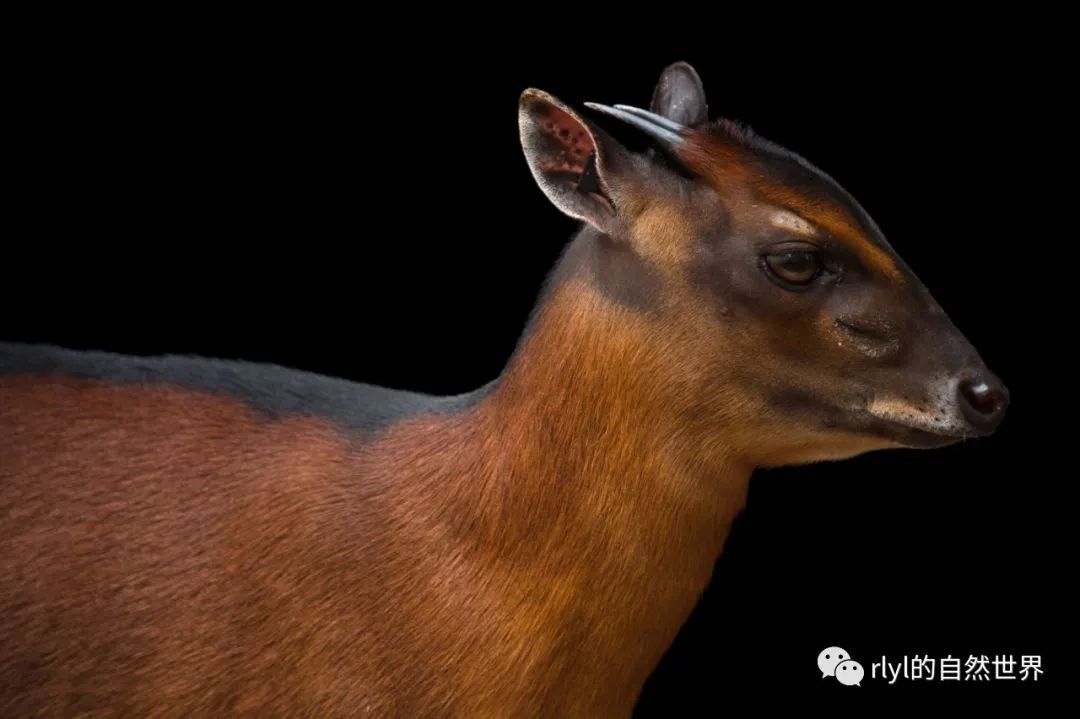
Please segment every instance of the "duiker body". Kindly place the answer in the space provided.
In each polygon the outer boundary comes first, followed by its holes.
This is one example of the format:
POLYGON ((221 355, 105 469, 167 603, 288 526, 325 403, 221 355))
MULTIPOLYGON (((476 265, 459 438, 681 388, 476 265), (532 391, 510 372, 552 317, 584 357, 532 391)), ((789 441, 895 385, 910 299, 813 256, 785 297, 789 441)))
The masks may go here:
POLYGON ((553 97, 530 89, 520 99, 520 129, 529 168, 554 205, 585 223, 561 260, 512 359, 498 380, 468 396, 431 398, 259 365, 188 358, 142 359, 41 347, 3 346, 0 355, 0 715, 339 716, 627 716, 648 676, 703 591, 754 468, 835 459, 892 446, 936 447, 994 430, 1005 409, 1007 394, 854 199, 808 162, 725 121, 709 124, 700 80, 689 66, 677 63, 663 73, 650 109, 594 106, 652 136, 657 148, 636 155, 553 97))

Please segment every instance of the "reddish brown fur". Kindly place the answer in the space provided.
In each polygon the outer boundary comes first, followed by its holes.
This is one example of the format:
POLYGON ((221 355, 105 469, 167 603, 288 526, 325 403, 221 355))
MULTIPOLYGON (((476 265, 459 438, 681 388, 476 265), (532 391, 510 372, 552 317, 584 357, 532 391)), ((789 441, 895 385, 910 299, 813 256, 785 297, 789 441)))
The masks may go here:
POLYGON ((641 401, 648 393, 691 391, 664 359, 664 348, 649 348, 643 320, 605 305, 590 289, 570 286, 551 300, 496 391, 462 415, 422 416, 399 423, 368 444, 313 419, 266 420, 231 400, 166 388, 136 388, 65 379, 0 378, 1 499, 0 564, 6 578, 0 598, 0 708, 4 715, 221 715, 332 716, 369 712, 379 716, 592 716, 629 714, 642 684, 703 590, 732 518, 743 503, 749 470, 717 442, 706 424, 673 409, 684 404, 641 401), (569 344, 609 362, 599 365, 562 350, 569 344), (706 467, 714 472, 708 485, 697 482, 706 467))
POLYGON ((87 381, 0 377, 0 513, 0 573, 6 578, 0 590, 0 707, 4 716, 57 716, 85 712, 132 716, 200 712, 209 715, 255 707, 284 684, 304 690, 290 693, 294 709, 317 707, 334 696, 334 677, 326 672, 325 658, 343 640, 322 628, 330 611, 342 600, 328 590, 348 576, 336 576, 352 533, 343 509, 356 500, 350 488, 348 444, 333 429, 305 419, 261 422, 243 407, 229 401, 163 388, 114 387, 87 381))

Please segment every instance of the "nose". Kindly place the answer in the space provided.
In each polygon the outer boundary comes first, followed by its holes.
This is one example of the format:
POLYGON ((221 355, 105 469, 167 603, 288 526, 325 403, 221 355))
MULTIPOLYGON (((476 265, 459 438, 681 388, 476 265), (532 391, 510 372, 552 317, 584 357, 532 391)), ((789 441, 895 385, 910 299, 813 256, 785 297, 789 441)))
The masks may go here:
POLYGON ((986 369, 965 373, 958 385, 958 400, 965 418, 981 434, 989 434, 1000 424, 1009 403, 1009 392, 1002 382, 986 369))

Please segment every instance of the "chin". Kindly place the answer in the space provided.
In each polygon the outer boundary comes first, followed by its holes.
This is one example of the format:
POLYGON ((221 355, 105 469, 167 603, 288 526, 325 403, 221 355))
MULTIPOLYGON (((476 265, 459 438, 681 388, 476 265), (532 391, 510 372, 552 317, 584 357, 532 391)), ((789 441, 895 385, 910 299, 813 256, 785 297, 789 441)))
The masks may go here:
POLYGON ((835 407, 816 410, 817 429, 809 432, 792 429, 790 434, 778 432, 779 436, 786 436, 789 440, 784 448, 774 448, 759 466, 772 467, 848 459, 872 451, 901 448, 929 449, 940 448, 956 443, 969 436, 960 431, 933 431, 877 416, 865 411, 845 411, 835 407))
POLYGON ((793 446, 785 450, 774 452, 762 466, 771 467, 795 465, 848 459, 868 452, 904 446, 891 439, 874 434, 854 431, 833 431, 808 440, 803 444, 793 446))
POLYGON ((794 446, 784 451, 775 453, 764 466, 782 466, 844 460, 873 451, 901 448, 930 449, 944 447, 961 441, 963 436, 942 434, 886 421, 876 420, 845 429, 831 428, 829 432, 807 440, 805 444, 794 446))
POLYGON ((895 447, 926 449, 940 448, 959 442, 967 436, 963 431, 951 429, 928 429, 869 414, 858 419, 859 430, 889 442, 895 447))
POLYGON ((963 436, 941 434, 910 427, 899 427, 882 434, 892 438, 896 445, 901 447, 921 449, 930 449, 944 447, 962 441, 963 436))

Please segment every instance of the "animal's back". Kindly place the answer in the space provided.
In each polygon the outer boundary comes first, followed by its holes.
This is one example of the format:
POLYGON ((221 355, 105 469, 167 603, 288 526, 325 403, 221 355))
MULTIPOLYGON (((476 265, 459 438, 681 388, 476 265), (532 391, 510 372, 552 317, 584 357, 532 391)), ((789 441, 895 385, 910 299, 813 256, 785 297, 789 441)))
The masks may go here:
POLYGON ((47 345, 31 345, 0 342, 0 377, 33 377, 43 380, 61 377, 98 381, 121 386, 168 387, 229 398, 271 416, 304 415, 321 418, 340 426, 362 432, 376 431, 395 421, 428 411, 452 411, 467 404, 474 395, 440 397, 364 384, 269 364, 176 355, 140 357, 97 351, 78 351, 47 345))
POLYGON ((106 708, 116 714, 177 713, 274 710, 298 715, 334 712, 366 680, 355 660, 359 644, 377 634, 371 609, 382 591, 377 536, 387 519, 379 498, 390 481, 408 481, 365 470, 366 449, 381 429, 412 415, 455 409, 467 398, 437 398, 367 386, 271 366, 176 357, 147 359, 34 346, 0 345, 0 686, 0 715, 9 716, 57 715, 106 708))

